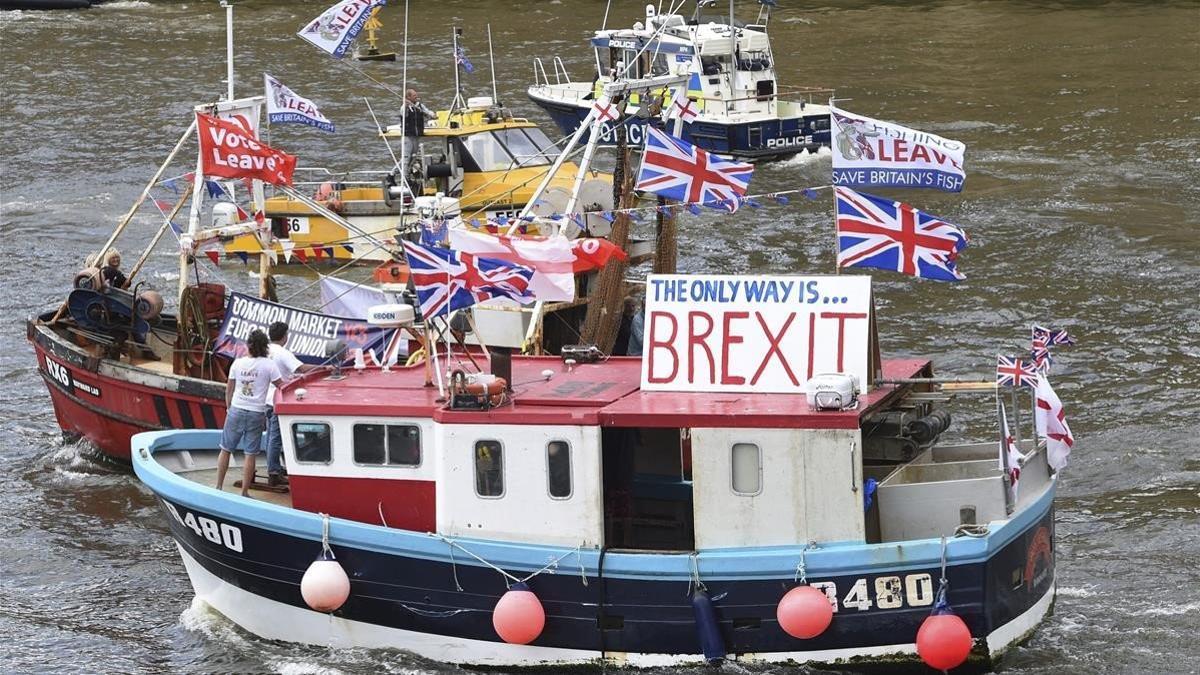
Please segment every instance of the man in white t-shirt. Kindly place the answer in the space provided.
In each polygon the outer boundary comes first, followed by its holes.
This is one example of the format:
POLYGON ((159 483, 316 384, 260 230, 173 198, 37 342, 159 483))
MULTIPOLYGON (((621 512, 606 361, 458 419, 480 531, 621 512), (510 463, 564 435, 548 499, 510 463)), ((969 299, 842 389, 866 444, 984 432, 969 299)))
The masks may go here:
MULTIPOLYGON (((268 328, 269 346, 269 356, 276 365, 282 377, 286 379, 295 374, 300 374, 314 370, 319 366, 303 363, 290 351, 285 347, 288 337, 289 326, 284 322, 275 322, 268 328)), ((274 414, 273 405, 275 390, 273 385, 268 391, 266 412, 267 432, 267 448, 268 484, 273 487, 284 485, 288 483, 281 460, 282 450, 282 438, 278 417, 274 414)))
POLYGON ((268 356, 268 336, 259 329, 251 332, 247 340, 248 354, 235 360, 229 370, 226 392, 227 411, 221 439, 216 488, 221 491, 228 468, 231 452, 241 449, 244 453, 244 467, 241 494, 246 497, 255 475, 255 456, 261 452, 262 436, 266 426, 266 411, 268 390, 283 383, 278 367, 268 356))

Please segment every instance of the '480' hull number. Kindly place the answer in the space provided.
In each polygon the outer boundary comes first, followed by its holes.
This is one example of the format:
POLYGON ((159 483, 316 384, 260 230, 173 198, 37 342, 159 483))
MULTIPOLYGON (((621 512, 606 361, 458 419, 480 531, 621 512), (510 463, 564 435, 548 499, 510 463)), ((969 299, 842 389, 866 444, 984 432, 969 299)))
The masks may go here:
POLYGON ((907 607, 921 607, 930 606, 934 603, 935 595, 932 579, 930 573, 919 573, 902 576, 883 576, 875 578, 872 587, 865 578, 857 579, 839 603, 839 594, 837 584, 832 581, 821 581, 809 583, 812 587, 822 591, 830 601, 834 612, 838 612, 840 608, 865 611, 875 607, 882 609, 897 609, 907 607))
POLYGON ((221 545, 235 552, 243 553, 243 543, 241 531, 238 527, 224 523, 219 523, 209 518, 202 516, 198 517, 185 509, 183 517, 177 508, 169 502, 162 501, 166 508, 179 523, 195 532, 196 535, 202 537, 215 544, 221 545))

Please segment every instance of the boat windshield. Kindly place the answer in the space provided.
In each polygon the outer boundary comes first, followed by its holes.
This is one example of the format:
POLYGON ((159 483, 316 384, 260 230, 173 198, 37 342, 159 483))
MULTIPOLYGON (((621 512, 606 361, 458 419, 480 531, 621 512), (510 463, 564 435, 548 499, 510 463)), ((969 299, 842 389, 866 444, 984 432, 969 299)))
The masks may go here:
POLYGON ((550 164, 557 151, 544 133, 535 128, 515 128, 476 133, 461 138, 462 146, 465 151, 464 166, 480 171, 504 171, 520 167, 543 166, 550 164))

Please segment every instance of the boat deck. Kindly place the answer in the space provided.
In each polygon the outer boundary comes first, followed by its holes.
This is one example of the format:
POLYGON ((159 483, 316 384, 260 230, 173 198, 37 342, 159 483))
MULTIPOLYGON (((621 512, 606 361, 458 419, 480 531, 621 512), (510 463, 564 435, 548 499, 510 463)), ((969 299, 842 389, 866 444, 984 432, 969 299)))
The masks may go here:
MULTIPOLYGON (((178 475, 192 482, 210 487, 215 486, 217 473, 216 462, 219 451, 214 449, 210 451, 183 451, 158 458, 165 465, 178 475)), ((223 491, 230 494, 240 495, 241 491, 240 487, 235 487, 235 483, 241 480, 243 463, 241 454, 235 452, 232 456, 223 491)), ((251 498, 287 508, 293 508, 292 494, 252 488, 249 493, 251 498)), ((265 479, 265 455, 260 455, 257 460, 258 478, 260 482, 265 479)))

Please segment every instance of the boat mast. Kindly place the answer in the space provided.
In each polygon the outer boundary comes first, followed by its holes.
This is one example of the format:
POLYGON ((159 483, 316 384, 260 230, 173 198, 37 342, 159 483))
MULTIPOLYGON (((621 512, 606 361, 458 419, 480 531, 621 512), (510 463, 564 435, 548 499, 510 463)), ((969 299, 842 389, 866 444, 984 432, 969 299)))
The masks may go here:
POLYGON ((737 90, 737 81, 736 34, 734 4, 734 0, 730 0, 729 8, 729 14, 730 18, 729 23, 731 37, 730 38, 730 81, 731 97, 732 101, 736 101, 739 97, 737 90))
POLYGON ((226 22, 227 38, 226 42, 227 62, 227 92, 226 101, 232 101, 234 97, 234 75, 233 52, 233 6, 226 0, 221 0, 220 4, 226 11, 226 22))
POLYGON ((488 22, 487 28, 489 59, 493 92, 493 105, 499 105, 499 101, 496 82, 496 74, 495 70, 491 28, 488 22))

